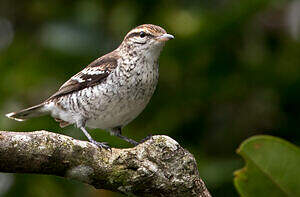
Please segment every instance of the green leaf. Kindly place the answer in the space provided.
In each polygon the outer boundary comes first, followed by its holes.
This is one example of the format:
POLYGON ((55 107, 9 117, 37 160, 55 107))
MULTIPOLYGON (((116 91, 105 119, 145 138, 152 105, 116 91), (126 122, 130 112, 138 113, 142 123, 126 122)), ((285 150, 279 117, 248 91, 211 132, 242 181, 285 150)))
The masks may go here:
POLYGON ((262 196, 263 197, 270 196, 274 197, 279 196, 288 196, 293 197, 300 196, 300 149, 296 146, 286 141, 276 137, 268 136, 255 136, 248 139, 242 143, 237 151, 246 161, 246 166, 242 169, 235 172, 234 184, 241 196, 253 197, 252 196, 258 197, 262 196))

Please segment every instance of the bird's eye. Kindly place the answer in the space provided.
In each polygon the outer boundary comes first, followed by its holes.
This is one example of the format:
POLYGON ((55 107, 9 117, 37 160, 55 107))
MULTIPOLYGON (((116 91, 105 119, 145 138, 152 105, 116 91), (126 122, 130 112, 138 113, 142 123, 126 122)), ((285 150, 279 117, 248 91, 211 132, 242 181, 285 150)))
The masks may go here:
POLYGON ((146 33, 143 31, 140 32, 140 37, 143 38, 146 36, 146 33))

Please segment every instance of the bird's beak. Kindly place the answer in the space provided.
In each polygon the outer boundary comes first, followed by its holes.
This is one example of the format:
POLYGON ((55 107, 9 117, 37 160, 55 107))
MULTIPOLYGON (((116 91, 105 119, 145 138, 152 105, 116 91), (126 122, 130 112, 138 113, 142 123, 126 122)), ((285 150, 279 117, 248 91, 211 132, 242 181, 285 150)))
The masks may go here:
POLYGON ((167 41, 171 39, 174 39, 174 36, 170 34, 169 34, 166 33, 162 35, 157 38, 159 41, 167 41))

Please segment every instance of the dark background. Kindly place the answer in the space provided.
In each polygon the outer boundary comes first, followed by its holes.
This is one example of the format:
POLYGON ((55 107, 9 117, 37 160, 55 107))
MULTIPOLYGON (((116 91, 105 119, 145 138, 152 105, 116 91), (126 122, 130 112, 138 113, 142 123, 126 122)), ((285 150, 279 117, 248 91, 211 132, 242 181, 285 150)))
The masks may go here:
MULTIPOLYGON (((300 1, 230 0, 174 1, 168 0, 127 1, 65 0, 28 0, 24 1, 8 0, 0 0, 0 130, 31 131, 43 129, 68 135, 80 139, 86 140, 81 131, 71 126, 62 130, 51 117, 43 117, 23 122, 17 122, 7 119, 3 114, 37 104, 55 92, 63 82, 83 68, 94 59, 116 48, 129 30, 140 24, 149 23, 160 25, 170 33, 175 35, 175 39, 167 43, 160 57, 160 79, 156 92, 148 106, 140 116, 125 128, 124 135, 139 140, 150 134, 163 134, 171 136, 196 157, 201 175, 213 196, 238 196, 233 184, 233 172, 243 166, 243 161, 235 152, 241 142, 251 136, 258 134, 267 134, 281 137, 298 145, 300 144, 299 126, 300 116, 300 1)), ((0 196, 8 197, 17 196, 31 197, 98 196, 107 196, 114 197, 123 195, 102 190, 96 190, 90 186, 52 176, 4 174, 0 173, 0 196)), ((99 141, 108 141, 112 147, 130 147, 130 145, 100 130, 93 130, 91 135, 99 141)))

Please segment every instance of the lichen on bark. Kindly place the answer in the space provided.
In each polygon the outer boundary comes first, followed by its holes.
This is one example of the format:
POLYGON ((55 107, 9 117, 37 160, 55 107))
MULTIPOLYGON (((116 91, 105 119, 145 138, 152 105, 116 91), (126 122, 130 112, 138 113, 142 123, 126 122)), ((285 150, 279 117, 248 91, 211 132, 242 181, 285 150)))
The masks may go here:
POLYGON ((0 131, 0 172, 21 173, 34 173, 55 175, 83 182, 92 185, 96 188, 107 189, 123 193, 128 195, 147 196, 211 196, 205 186, 204 182, 200 179, 195 159, 192 154, 183 148, 174 140, 167 136, 152 136, 150 139, 135 147, 127 149, 117 149, 113 148, 109 151, 102 149, 88 142, 74 139, 70 137, 45 131, 27 132, 14 132, 0 131))

